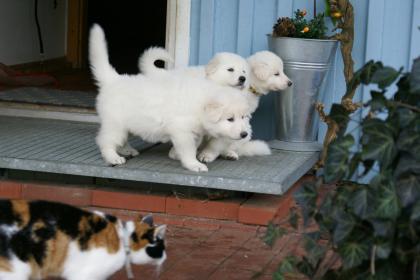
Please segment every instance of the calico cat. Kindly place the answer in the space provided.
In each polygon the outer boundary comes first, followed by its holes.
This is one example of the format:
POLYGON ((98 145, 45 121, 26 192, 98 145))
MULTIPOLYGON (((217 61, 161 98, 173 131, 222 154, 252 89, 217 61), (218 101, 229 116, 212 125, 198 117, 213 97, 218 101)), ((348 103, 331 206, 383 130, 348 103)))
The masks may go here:
POLYGON ((160 265, 166 260, 165 243, 164 238, 167 225, 155 226, 151 214, 136 221, 124 222, 113 216, 104 214, 96 211, 90 212, 65 204, 43 201, 7 200, 0 200, 0 280, 15 280, 42 279, 49 276, 60 277, 69 280, 100 280, 105 279, 123 267, 125 263, 128 270, 131 264, 149 264, 160 265))

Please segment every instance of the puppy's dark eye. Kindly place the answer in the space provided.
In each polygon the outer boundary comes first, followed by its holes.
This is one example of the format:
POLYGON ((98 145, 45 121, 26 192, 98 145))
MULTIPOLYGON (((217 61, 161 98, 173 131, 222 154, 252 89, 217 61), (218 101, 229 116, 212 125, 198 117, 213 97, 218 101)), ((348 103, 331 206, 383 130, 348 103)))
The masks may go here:
POLYGON ((280 76, 280 73, 278 72, 273 75, 277 76, 280 76))
POLYGON ((226 120, 230 121, 228 122, 234 122, 234 118, 233 117, 226 120))
POLYGON ((232 72, 234 72, 234 69, 232 68, 228 68, 227 71, 232 72))

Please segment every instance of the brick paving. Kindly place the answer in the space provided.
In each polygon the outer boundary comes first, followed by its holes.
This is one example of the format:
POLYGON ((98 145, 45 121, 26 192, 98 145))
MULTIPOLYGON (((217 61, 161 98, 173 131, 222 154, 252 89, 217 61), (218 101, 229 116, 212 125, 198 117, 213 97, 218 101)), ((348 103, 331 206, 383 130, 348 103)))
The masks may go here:
MULTIPOLYGON (((169 225, 167 235, 167 249, 168 259, 158 272, 156 268, 149 266, 132 266, 136 279, 150 279, 193 280, 210 279, 214 280, 227 279, 231 280, 238 279, 272 279, 272 274, 276 269, 280 260, 297 249, 297 240, 301 237, 297 234, 292 234, 281 238, 272 249, 262 242, 261 237, 265 231, 264 227, 236 225, 232 227, 227 223, 217 228, 210 228, 169 225)), ((110 280, 126 280, 125 270, 121 270, 110 280)))

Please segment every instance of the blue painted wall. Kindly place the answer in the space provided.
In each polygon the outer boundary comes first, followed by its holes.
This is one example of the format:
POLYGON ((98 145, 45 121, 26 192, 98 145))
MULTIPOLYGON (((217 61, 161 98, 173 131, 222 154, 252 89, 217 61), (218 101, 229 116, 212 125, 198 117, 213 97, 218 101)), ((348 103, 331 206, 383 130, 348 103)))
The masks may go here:
MULTIPOLYGON (((293 10, 307 8, 309 18, 313 14, 312 0, 191 0, 191 28, 190 65, 206 64, 215 52, 226 51, 235 52, 246 57, 257 51, 267 49, 266 34, 270 33, 277 18, 283 16, 292 16, 293 10)), ((371 59, 382 60, 385 64, 397 67, 409 68, 413 58, 420 55, 420 29, 420 0, 352 0, 355 10, 355 39, 353 53, 356 69, 371 59)), ((254 135, 259 138, 271 139, 274 133, 273 95, 264 97, 253 119, 254 135)), ((342 59, 338 51, 334 61, 334 66, 328 75, 328 79, 322 90, 327 108, 334 102, 338 102, 345 91, 345 84, 342 72, 343 66, 342 59)), ((365 88, 360 88, 354 100, 361 101, 369 98, 369 91, 365 88)), ((321 124, 319 134, 322 139, 326 129, 324 124, 321 124)), ((318 0, 318 11, 323 11, 324 0, 318 0)))

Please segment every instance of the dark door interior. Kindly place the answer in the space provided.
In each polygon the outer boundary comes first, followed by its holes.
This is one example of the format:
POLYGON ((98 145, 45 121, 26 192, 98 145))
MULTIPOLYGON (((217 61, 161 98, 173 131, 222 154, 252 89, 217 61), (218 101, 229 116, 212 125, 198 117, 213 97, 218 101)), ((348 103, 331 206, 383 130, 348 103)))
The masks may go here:
POLYGON ((104 30, 108 44, 108 49, 111 63, 119 73, 126 73, 133 74, 138 73, 137 61, 143 50, 151 46, 165 46, 166 28, 166 12, 167 0, 140 1, 130 0, 116 1, 88 0, 87 21, 89 29, 94 22, 100 24, 104 30))

